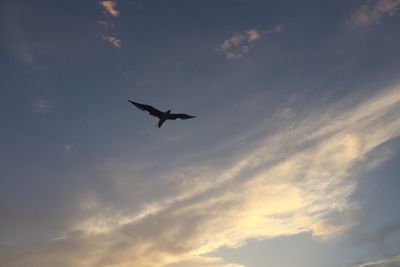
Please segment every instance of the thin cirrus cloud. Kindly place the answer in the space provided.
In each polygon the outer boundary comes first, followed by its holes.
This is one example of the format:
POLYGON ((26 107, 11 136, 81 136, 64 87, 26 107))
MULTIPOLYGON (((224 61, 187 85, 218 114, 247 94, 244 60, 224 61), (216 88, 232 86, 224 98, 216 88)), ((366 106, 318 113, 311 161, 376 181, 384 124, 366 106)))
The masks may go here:
POLYGON ((368 262, 357 265, 356 267, 396 267, 400 266, 400 255, 398 255, 393 257, 381 260, 368 262))
POLYGON ((276 25, 275 27, 267 31, 260 31, 256 29, 252 29, 245 31, 241 33, 235 33, 229 38, 225 40, 220 44, 217 47, 216 51, 221 53, 228 59, 240 59, 250 52, 255 42, 259 40, 264 36, 273 33, 277 32, 281 32, 284 28, 280 25, 276 25))
POLYGON ((42 98, 37 98, 32 101, 32 109, 34 113, 46 113, 50 112, 53 108, 53 103, 49 100, 42 98))
POLYGON ((99 25, 105 30, 107 30, 114 27, 116 26, 112 23, 107 21, 99 20, 97 22, 98 26, 99 25))
POLYGON ((120 48, 122 45, 122 40, 118 38, 115 36, 110 36, 104 35, 102 36, 103 40, 104 40, 111 44, 115 47, 120 48))
MULTIPOLYGON (((299 121, 294 121, 291 131, 283 129, 258 141, 258 148, 233 156, 226 156, 230 166, 194 166, 167 173, 165 177, 177 177, 168 193, 163 198, 141 204, 141 209, 133 214, 124 214, 116 209, 105 209, 106 205, 94 194, 81 205, 86 208, 99 207, 98 212, 79 221, 69 230, 75 233, 81 233, 46 242, 36 246, 10 252, 0 251, 0 260, 8 266, 74 266, 79 267, 134 266, 138 267, 157 266, 179 267, 183 266, 200 267, 240 267, 241 265, 226 262, 222 259, 206 255, 222 247, 239 247, 250 238, 265 239, 308 231, 318 238, 327 238, 343 233, 358 221, 355 215, 358 208, 350 199, 360 179, 358 172, 382 162, 387 157, 369 153, 386 142, 400 136, 400 84, 362 101, 346 101, 347 107, 342 102, 323 112, 316 112, 299 121)), ((120 195, 132 195, 137 185, 128 183, 131 179, 120 179, 122 167, 114 169, 120 195)), ((363 267, 391 266, 392 259, 384 262, 359 265, 363 267)), ((128 163, 125 169, 129 174, 128 163)), ((148 192, 153 191, 149 184, 148 192)))
POLYGON ((67 155, 73 154, 74 150, 74 147, 70 144, 65 144, 64 149, 64 154, 67 155))
POLYGON ((397 14, 399 9, 400 0, 378 0, 376 1, 367 1, 353 13, 350 19, 349 23, 351 27, 355 28, 368 26, 372 24, 376 24, 380 22, 383 17, 388 16, 393 16, 397 14))
POLYGON ((9 1, 5 5, 5 11, 4 30, 7 40, 8 47, 12 54, 17 58, 25 65, 34 71, 38 73, 42 72, 44 68, 40 61, 40 57, 42 52, 38 53, 44 49, 38 49, 38 44, 34 45, 32 41, 27 37, 27 33, 24 29, 22 21, 21 7, 16 3, 9 1))
MULTIPOLYGON (((101 35, 102 39, 117 48, 121 48, 122 44, 122 40, 115 35, 114 31, 111 31, 112 28, 115 28, 115 24, 107 20, 98 20, 97 23, 102 28, 102 32, 103 32, 101 35)), ((118 17, 121 13, 117 10, 117 6, 116 1, 112 0, 104 0, 100 2, 100 3, 106 12, 106 14, 110 14, 113 17, 118 17)))
POLYGON ((101 5, 107 13, 114 17, 116 17, 120 15, 120 12, 118 11, 116 1, 112 0, 104 0, 100 2, 101 5))

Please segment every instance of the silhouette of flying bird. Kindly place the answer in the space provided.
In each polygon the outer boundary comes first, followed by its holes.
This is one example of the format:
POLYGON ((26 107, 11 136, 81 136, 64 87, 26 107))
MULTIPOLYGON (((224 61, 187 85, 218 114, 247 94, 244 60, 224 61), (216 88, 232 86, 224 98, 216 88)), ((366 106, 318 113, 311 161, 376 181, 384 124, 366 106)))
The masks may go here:
POLYGON ((138 108, 143 111, 146 111, 151 115, 156 117, 160 119, 159 120, 158 124, 156 126, 160 128, 165 121, 168 120, 173 120, 180 119, 184 120, 193 118, 197 118, 195 116, 187 115, 189 114, 177 113, 171 113, 171 110, 167 110, 166 112, 163 112, 149 105, 142 104, 134 102, 130 100, 127 100, 131 103, 138 108))

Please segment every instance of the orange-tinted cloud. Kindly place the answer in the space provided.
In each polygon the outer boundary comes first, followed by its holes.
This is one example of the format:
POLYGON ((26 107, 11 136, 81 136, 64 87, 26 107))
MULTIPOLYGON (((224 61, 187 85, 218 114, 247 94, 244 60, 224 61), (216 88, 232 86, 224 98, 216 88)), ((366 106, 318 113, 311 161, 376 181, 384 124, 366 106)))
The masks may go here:
POLYGON ((117 6, 116 1, 112 0, 103 0, 99 3, 102 5, 106 12, 108 12, 110 15, 115 17, 120 15, 120 13, 117 9, 117 6))
POLYGON ((228 59, 240 59, 248 53, 249 53, 252 47, 253 47, 253 43, 257 41, 266 35, 276 32, 280 32, 283 30, 282 26, 278 25, 272 29, 264 32, 256 29, 252 29, 245 31, 241 33, 235 33, 229 38, 225 40, 219 45, 217 47, 216 51, 222 53, 228 59))
POLYGON ((351 17, 349 22, 351 27, 355 28, 358 27, 364 27, 373 24, 379 23, 383 17, 388 15, 391 16, 396 15, 399 9, 400 4, 400 0, 379 0, 375 1, 368 1, 355 11, 351 17))
MULTIPOLYGON (((122 46, 122 42, 121 38, 117 37, 113 30, 111 29, 115 27, 115 24, 111 22, 107 19, 103 20, 98 20, 97 23, 100 27, 101 25, 102 31, 101 36, 104 41, 106 41, 114 46, 114 47, 119 48, 122 46)), ((117 9, 117 5, 115 0, 102 0, 100 3, 103 7, 107 13, 114 17, 118 17, 120 13, 117 9)))

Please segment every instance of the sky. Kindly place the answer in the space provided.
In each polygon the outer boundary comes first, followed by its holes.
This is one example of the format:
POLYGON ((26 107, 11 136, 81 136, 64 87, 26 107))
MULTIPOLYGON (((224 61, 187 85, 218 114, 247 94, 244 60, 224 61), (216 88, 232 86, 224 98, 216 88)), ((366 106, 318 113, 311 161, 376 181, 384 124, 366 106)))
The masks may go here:
POLYGON ((98 0, 90 1, 2 0, 0 7, 0 122, 0 265, 6 267, 291 267, 400 267, 400 179, 400 78, 400 0, 355 0, 351 1, 291 0, 270 1, 254 0, 98 0), (167 121, 162 128, 156 128, 157 119, 131 105, 127 99, 153 106, 161 110, 194 115, 196 119, 167 121))

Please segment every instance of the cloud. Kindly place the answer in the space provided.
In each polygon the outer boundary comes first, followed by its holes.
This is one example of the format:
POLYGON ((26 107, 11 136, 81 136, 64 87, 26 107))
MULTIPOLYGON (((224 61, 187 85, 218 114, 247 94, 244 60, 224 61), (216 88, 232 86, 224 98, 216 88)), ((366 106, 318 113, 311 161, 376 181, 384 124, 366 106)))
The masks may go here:
POLYGON ((43 98, 37 98, 32 101, 32 108, 34 113, 48 113, 53 108, 53 104, 50 101, 43 98))
POLYGON ((261 36, 259 32, 255 29, 254 29, 247 31, 247 40, 248 42, 252 42, 257 40, 261 38, 261 36))
POLYGON ((360 27, 364 27, 372 24, 376 24, 380 22, 383 17, 388 15, 391 16, 396 15, 398 11, 400 3, 400 0, 380 0, 370 1, 370 0, 365 2, 362 6, 355 11, 351 17, 349 23, 353 28, 360 27))
POLYGON ((107 13, 108 12, 111 16, 116 17, 120 15, 120 13, 117 9, 117 6, 116 1, 112 0, 104 0, 100 2, 100 3, 107 13))
POLYGON ((216 51, 224 54, 227 59, 241 59, 245 55, 250 52, 254 42, 262 38, 262 36, 276 32, 280 32, 284 29, 281 25, 277 25, 272 29, 265 32, 261 32, 256 29, 252 29, 245 31, 241 33, 235 33, 229 38, 224 41, 217 47, 216 51))
POLYGON ((97 23, 101 26, 102 26, 104 30, 107 30, 114 27, 116 26, 112 23, 107 21, 98 20, 97 23))
MULTIPOLYGON (((176 267, 184 266, 221 267, 238 267, 221 259, 205 256, 221 247, 240 247, 249 239, 264 239, 310 232, 317 238, 326 238, 343 233, 355 223, 354 213, 360 207, 349 200, 359 181, 358 170, 368 168, 372 158, 371 152, 384 143, 400 136, 400 85, 366 99, 336 104, 322 112, 318 111, 298 121, 293 121, 290 130, 285 128, 258 141, 254 149, 224 158, 224 164, 196 164, 151 177, 141 177, 140 181, 133 177, 131 166, 111 167, 110 174, 118 186, 117 194, 139 208, 134 212, 127 212, 103 200, 94 192, 82 196, 79 209, 91 211, 87 217, 79 220, 61 238, 14 250, 7 248, 0 249, 0 261, 6 267, 23 266, 65 266, 88 267, 134 266, 139 267, 155 266, 176 267), (154 195, 154 196, 136 201, 135 194, 154 195)), ((396 266, 392 265, 373 265, 362 266, 396 266)))
POLYGON ((43 70, 44 68, 40 61, 40 55, 39 50, 42 51, 42 49, 38 49, 38 45, 33 45, 33 42, 27 38, 26 30, 24 29, 22 21, 23 15, 21 12, 21 7, 17 4, 13 2, 9 1, 5 5, 5 15, 4 24, 5 40, 7 45, 9 49, 14 55, 17 58, 23 63, 34 71, 39 72, 43 70))
POLYGON ((122 40, 114 36, 110 36, 104 35, 102 36, 103 40, 104 40, 110 43, 115 47, 120 48, 122 45, 122 40))
POLYGON ((393 257, 381 260, 370 262, 368 262, 357 265, 357 267, 396 267, 400 266, 400 255, 398 255, 393 257))
POLYGON ((74 147, 70 144, 65 144, 64 147, 64 153, 67 157, 68 156, 75 154, 76 151, 74 147))
MULTIPOLYGON (((104 41, 106 41, 111 44, 115 47, 120 48, 122 45, 122 40, 116 36, 114 31, 112 31, 112 28, 115 28, 115 24, 106 20, 98 20, 97 23, 102 29, 102 31, 101 36, 104 41)), ((119 16, 119 12, 116 8, 116 2, 112 0, 104 0, 100 2, 100 3, 108 13, 115 17, 119 16)))
POLYGON ((69 153, 71 151, 72 147, 70 144, 66 144, 64 149, 65 153, 69 153))

